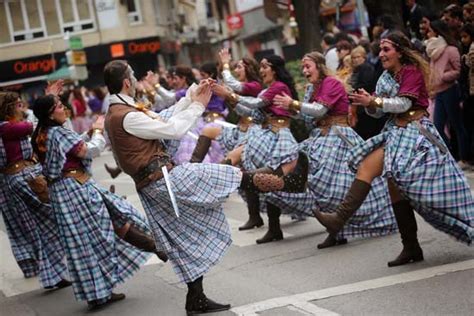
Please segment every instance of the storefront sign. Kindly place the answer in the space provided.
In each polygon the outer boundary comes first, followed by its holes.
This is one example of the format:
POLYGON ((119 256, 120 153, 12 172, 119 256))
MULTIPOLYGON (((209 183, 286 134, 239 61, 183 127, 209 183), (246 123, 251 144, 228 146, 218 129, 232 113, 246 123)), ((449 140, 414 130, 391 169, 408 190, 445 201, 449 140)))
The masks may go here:
POLYGON ((226 21, 227 23, 228 28, 231 30, 235 30, 240 29, 243 27, 244 23, 243 17, 238 13, 236 14, 235 14, 228 16, 226 21))
POLYGON ((43 55, 34 57, 8 61, 2 62, 0 64, 0 69, 2 70, 0 73, 0 82, 4 82, 21 79, 39 76, 46 75, 52 72, 59 67, 61 57, 64 58, 65 54, 63 53, 57 53, 59 54, 54 54, 54 58, 52 55, 43 55))

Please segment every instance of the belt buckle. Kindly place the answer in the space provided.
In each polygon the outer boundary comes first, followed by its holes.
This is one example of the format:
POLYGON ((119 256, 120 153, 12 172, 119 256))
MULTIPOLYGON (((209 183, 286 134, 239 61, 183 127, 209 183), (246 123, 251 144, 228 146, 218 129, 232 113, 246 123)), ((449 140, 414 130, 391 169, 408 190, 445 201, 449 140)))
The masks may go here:
POLYGON ((414 116, 416 112, 417 111, 411 110, 413 111, 409 111, 408 114, 410 116, 414 116))
POLYGON ((69 173, 74 174, 78 173, 77 172, 77 170, 72 170, 70 171, 69 172, 69 173))
POLYGON ((285 120, 283 119, 277 119, 277 123, 282 124, 286 123, 285 122, 285 120))

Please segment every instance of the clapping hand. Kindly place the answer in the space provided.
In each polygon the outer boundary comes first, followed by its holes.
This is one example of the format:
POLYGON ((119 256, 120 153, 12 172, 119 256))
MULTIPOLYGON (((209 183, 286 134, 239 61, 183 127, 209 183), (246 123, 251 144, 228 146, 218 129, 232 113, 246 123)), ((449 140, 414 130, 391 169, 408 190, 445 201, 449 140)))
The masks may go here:
POLYGON ((62 93, 64 82, 65 81, 61 79, 56 81, 48 83, 48 85, 45 90, 45 94, 48 95, 52 94, 50 95, 58 96, 62 93))
POLYGON ((222 64, 229 64, 231 60, 231 56, 229 52, 228 48, 224 48, 219 51, 219 57, 222 64))
POLYGON ((284 92, 282 92, 282 95, 276 95, 273 100, 273 103, 279 107, 284 109, 287 110, 289 109, 291 104, 293 101, 293 100, 289 95, 284 92))
POLYGON ((146 76, 145 79, 148 83, 152 86, 156 85, 159 81, 159 75, 151 71, 148 71, 146 76))
POLYGON ((349 94, 349 98, 352 103, 352 105, 365 107, 369 106, 372 97, 366 90, 362 89, 359 89, 354 92, 349 94))
POLYGON ((208 104, 212 95, 211 86, 211 82, 207 79, 205 79, 200 82, 198 86, 195 90, 191 92, 191 100, 194 102, 199 102, 202 104, 206 107, 208 104))

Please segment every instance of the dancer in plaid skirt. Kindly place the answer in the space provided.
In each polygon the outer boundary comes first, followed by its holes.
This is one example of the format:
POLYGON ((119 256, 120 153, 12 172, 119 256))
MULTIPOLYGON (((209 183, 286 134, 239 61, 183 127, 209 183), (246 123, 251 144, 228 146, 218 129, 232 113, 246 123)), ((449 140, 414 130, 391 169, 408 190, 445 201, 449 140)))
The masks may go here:
POLYGON ((104 79, 111 94, 109 111, 106 118, 106 127, 116 159, 122 170, 133 178, 142 203, 151 225, 158 248, 166 252, 180 280, 187 283, 188 289, 185 308, 189 314, 206 313, 230 309, 230 304, 218 304, 205 296, 202 284, 204 274, 221 259, 231 243, 230 231, 221 204, 228 195, 240 187, 251 188, 256 191, 269 191, 278 184, 269 175, 243 172, 239 169, 228 165, 202 163, 175 165, 167 152, 163 140, 181 138, 196 122, 201 116, 211 97, 211 86, 209 81, 203 80, 198 87, 194 86, 188 89, 187 95, 169 109, 166 117, 139 107, 134 102, 136 80, 132 68, 124 60, 115 60, 107 64, 104 70, 104 79), (169 170, 170 189, 176 201, 176 205, 172 202, 162 170, 163 166, 169 170))
MULTIPOLYGON (((19 216, 16 216, 14 208, 10 208, 7 199, 10 194, 3 173, 0 173, 0 210, 5 224, 7 235, 9 239, 11 248, 13 255, 25 278, 30 278, 36 276, 38 273, 38 267, 32 247, 33 245, 27 241, 26 236, 21 233, 21 228, 22 224, 19 216)), ((0 168, 6 168, 6 157, 2 139, 0 136, 0 168)), ((0 121, 0 125, 4 123, 0 121)))
POLYGON ((33 147, 43 165, 43 172, 48 179, 49 195, 59 229, 62 244, 66 252, 67 261, 76 300, 86 300, 90 309, 96 309, 125 298, 124 294, 112 293, 114 286, 132 275, 145 263, 149 256, 141 251, 156 252, 154 241, 147 233, 149 229, 144 217, 126 201, 98 186, 90 176, 90 168, 91 158, 97 156, 106 144, 101 132, 103 125, 103 119, 94 123, 91 139, 87 143, 81 136, 61 126, 66 119, 64 107, 58 97, 48 95, 36 99, 34 113, 38 119, 38 125, 32 137, 33 147))
MULTIPOLYGON (((241 163, 244 170, 256 170, 261 173, 272 173, 281 178, 282 190, 287 191, 300 192, 304 191, 307 174, 307 157, 302 153, 298 153, 298 144, 289 129, 291 113, 287 110, 277 107, 274 102, 275 96, 285 93, 297 100, 297 95, 292 77, 285 68, 285 61, 280 57, 273 54, 262 59, 260 66, 260 74, 263 81, 268 87, 259 94, 257 98, 233 95, 233 99, 238 102, 237 106, 244 107, 254 110, 259 108, 266 113, 265 122, 260 126, 255 125, 250 128, 241 144, 227 155, 227 162, 236 165, 241 163)), ((245 195, 249 211, 249 220, 239 230, 249 229, 263 225, 263 221, 260 215, 260 199, 257 193, 247 189, 245 195)), ((269 228, 265 235, 255 242, 260 244, 283 239, 283 234, 279 226, 280 211, 278 207, 272 206, 267 208, 269 221, 269 228)))
MULTIPOLYGON (((353 146, 363 141, 348 124, 348 111, 349 101, 345 92, 344 87, 340 81, 328 75, 324 56, 316 51, 304 56, 302 60, 302 72, 310 84, 307 88, 303 103, 294 100, 288 95, 276 96, 274 102, 281 107, 300 113, 311 132, 311 137, 300 144, 300 148, 308 156, 310 163, 308 185, 308 190, 303 193, 295 193, 277 192, 268 194, 267 201, 283 209, 309 216, 314 208, 327 212, 334 211, 343 199, 353 180, 355 175, 349 168, 347 164, 347 156, 353 146)), ((337 235, 329 234, 325 241, 318 245, 319 249, 347 243, 346 237, 368 237, 385 235, 395 232, 397 228, 391 206, 386 184, 381 178, 376 178, 366 201, 337 235)))
POLYGON ((334 213, 326 214, 315 211, 317 219, 333 233, 339 232, 347 221, 357 210, 366 198, 374 179, 381 175, 388 179, 389 191, 402 240, 403 250, 395 260, 388 262, 389 267, 423 260, 423 253, 417 238, 417 227, 413 209, 434 227, 469 245, 473 240, 474 203, 467 180, 447 149, 442 139, 431 122, 427 119, 428 94, 425 84, 428 71, 427 63, 417 53, 410 49, 410 41, 401 33, 395 32, 382 39, 380 57, 385 71, 377 82, 376 93, 374 97, 362 90, 350 96, 353 104, 366 107, 368 113, 377 116, 386 113, 394 113, 381 134, 373 137, 353 149, 349 161, 352 168, 357 171, 356 178, 343 201, 334 213))
MULTIPOLYGON (((247 96, 256 97, 262 90, 261 80, 258 71, 258 64, 254 59, 246 57, 238 61, 234 71, 238 77, 236 78, 231 74, 229 65, 231 58, 228 49, 224 49, 219 52, 220 62, 223 66, 222 76, 224 83, 227 87, 223 85, 215 84, 212 89, 214 94, 224 98, 226 102, 232 104, 232 96, 233 92, 243 96, 247 96)), ((258 118, 264 118, 259 110, 253 110, 249 113, 245 113, 249 108, 243 107, 244 113, 240 112, 241 106, 234 109, 238 115, 242 115, 238 123, 237 127, 221 126, 218 125, 205 127, 201 132, 195 148, 192 154, 190 162, 202 162, 206 156, 214 139, 219 144, 222 150, 226 153, 234 149, 242 140, 250 125, 261 123, 258 118)))
POLYGON ((66 280, 67 268, 63 262, 64 252, 50 205, 43 203, 30 186, 29 182, 41 175, 41 166, 34 160, 33 153, 29 140, 29 136, 33 131, 33 123, 23 120, 24 112, 24 105, 18 94, 11 92, 2 92, 0 96, 0 120, 4 122, 0 126, 0 134, 2 141, 2 174, 4 178, 8 195, 6 199, 6 225, 11 231, 13 236, 17 236, 14 245, 22 247, 21 260, 25 262, 19 266, 26 268, 28 277, 37 273, 42 287, 47 289, 67 287, 72 283, 66 280))

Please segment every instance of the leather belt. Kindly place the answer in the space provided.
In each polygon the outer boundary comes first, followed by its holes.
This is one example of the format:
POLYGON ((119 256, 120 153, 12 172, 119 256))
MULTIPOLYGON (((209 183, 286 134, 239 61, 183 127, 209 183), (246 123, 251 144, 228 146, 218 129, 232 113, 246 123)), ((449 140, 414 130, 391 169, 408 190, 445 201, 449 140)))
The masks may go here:
POLYGON ((29 160, 20 160, 16 162, 8 164, 5 168, 1 169, 0 168, 0 173, 2 173, 8 175, 12 175, 16 174, 20 172, 27 167, 35 165, 37 163, 36 159, 33 158, 29 160))
POLYGON ((208 111, 203 114, 204 120, 205 122, 210 123, 215 121, 215 120, 220 118, 224 118, 224 115, 221 113, 212 111, 208 111))
POLYGON ((428 116, 428 112, 424 109, 419 108, 415 108, 403 113, 395 115, 395 124, 400 127, 405 127, 410 123, 414 121, 417 121, 426 116, 427 117, 428 116))
POLYGON ((78 168, 79 169, 74 169, 66 170, 62 172, 63 177, 69 178, 73 178, 82 185, 86 183, 91 177, 84 169, 78 168))
POLYGON ((333 116, 326 116, 316 121, 315 120, 316 127, 320 128, 322 130, 321 133, 323 136, 327 135, 329 131, 333 125, 340 126, 344 126, 348 127, 349 126, 348 119, 347 115, 337 115, 333 116))
POLYGON ((262 126, 265 128, 269 128, 272 132, 277 133, 278 133, 280 129, 287 128, 291 127, 290 126, 290 119, 289 117, 281 116, 267 116, 262 126))
POLYGON ((174 166, 173 162, 168 158, 166 159, 156 159, 152 161, 149 165, 143 168, 134 175, 132 177, 136 185, 136 189, 139 190, 144 187, 153 182, 160 180, 163 176, 161 169, 165 165, 169 172, 174 166))
POLYGON ((239 121, 238 124, 239 130, 243 132, 246 132, 250 126, 251 125, 253 124, 253 118, 250 116, 242 116, 239 121))

